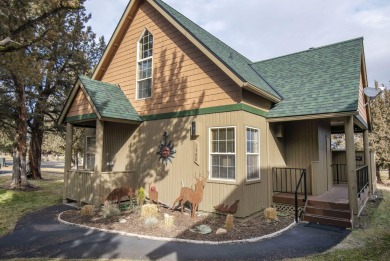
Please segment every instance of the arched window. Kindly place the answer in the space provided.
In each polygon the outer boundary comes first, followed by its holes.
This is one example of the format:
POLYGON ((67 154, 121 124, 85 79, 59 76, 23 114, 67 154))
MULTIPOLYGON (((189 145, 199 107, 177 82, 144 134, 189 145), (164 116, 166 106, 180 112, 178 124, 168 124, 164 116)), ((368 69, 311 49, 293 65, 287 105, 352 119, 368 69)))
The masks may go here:
POLYGON ((151 97, 152 91, 152 79, 153 57, 153 35, 149 31, 145 30, 140 39, 138 43, 137 69, 137 99, 143 99, 151 97))

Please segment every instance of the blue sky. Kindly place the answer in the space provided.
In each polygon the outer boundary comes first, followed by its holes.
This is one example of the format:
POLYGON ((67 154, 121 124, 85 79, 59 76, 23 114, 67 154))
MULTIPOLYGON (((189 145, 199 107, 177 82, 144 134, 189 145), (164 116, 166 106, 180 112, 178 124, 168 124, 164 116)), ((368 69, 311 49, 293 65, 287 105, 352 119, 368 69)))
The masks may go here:
MULTIPOLYGON (((369 86, 373 86, 375 79, 389 88, 390 72, 390 1, 386 0, 293 0, 173 0, 164 0, 171 6, 251 60, 259 61, 334 43, 359 37, 364 37, 365 55, 367 67, 369 86)), ((90 23, 94 32, 99 36, 104 35, 107 43, 130 0, 86 0, 87 13, 93 14, 90 23)))

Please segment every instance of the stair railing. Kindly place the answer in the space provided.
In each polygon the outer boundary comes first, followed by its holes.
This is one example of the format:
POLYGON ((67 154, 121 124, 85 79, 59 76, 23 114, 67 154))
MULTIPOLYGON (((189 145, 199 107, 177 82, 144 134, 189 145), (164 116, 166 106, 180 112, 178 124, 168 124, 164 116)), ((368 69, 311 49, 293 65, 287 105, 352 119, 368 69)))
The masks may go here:
POLYGON ((297 224, 298 222, 298 190, 302 182, 302 178, 303 179, 304 185, 304 200, 302 201, 306 202, 307 200, 307 195, 306 178, 306 169, 303 169, 301 173, 301 175, 296 187, 295 192, 295 220, 297 224))
POLYGON ((296 168, 272 168, 273 176, 273 192, 291 193, 295 193, 295 221, 298 222, 298 193, 304 195, 304 199, 303 202, 306 202, 307 198, 307 192, 306 169, 296 168), (294 183, 296 184, 294 187, 294 183))

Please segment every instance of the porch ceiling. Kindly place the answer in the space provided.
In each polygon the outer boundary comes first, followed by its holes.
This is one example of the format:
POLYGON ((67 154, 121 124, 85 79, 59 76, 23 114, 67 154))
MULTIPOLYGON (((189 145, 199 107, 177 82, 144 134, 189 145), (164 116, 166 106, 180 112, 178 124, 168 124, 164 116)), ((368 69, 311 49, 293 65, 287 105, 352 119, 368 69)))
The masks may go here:
MULTIPOLYGON (((334 134, 343 134, 345 133, 344 126, 344 117, 338 117, 340 118, 335 118, 331 119, 331 133, 334 134)), ((354 132, 356 133, 360 133, 367 129, 367 126, 363 126, 365 125, 356 117, 354 119, 354 132)))

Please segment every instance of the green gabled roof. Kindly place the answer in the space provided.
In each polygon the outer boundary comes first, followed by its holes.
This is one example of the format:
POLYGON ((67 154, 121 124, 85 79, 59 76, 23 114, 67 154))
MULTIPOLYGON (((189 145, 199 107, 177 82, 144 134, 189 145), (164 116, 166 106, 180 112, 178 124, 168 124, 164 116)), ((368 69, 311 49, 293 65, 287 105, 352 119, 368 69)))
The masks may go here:
POLYGON ((251 84, 279 100, 283 98, 276 92, 251 66, 252 62, 248 59, 196 24, 174 9, 161 0, 154 0, 164 11, 176 21, 188 32, 194 37, 223 63, 243 81, 251 84))
POLYGON ((143 121, 126 96, 123 92, 118 85, 111 84, 91 79, 85 76, 79 76, 79 79, 92 102, 92 106, 97 110, 97 114, 101 117, 98 118, 107 118, 121 120, 132 121, 136 121, 138 122, 143 121))
POLYGON ((363 49, 363 38, 355 39, 318 48, 312 48, 306 51, 301 52, 255 63, 252 66, 274 87, 280 92, 284 100, 274 106, 268 113, 267 118, 273 118, 344 112, 353 112, 358 110, 359 88, 363 49))

